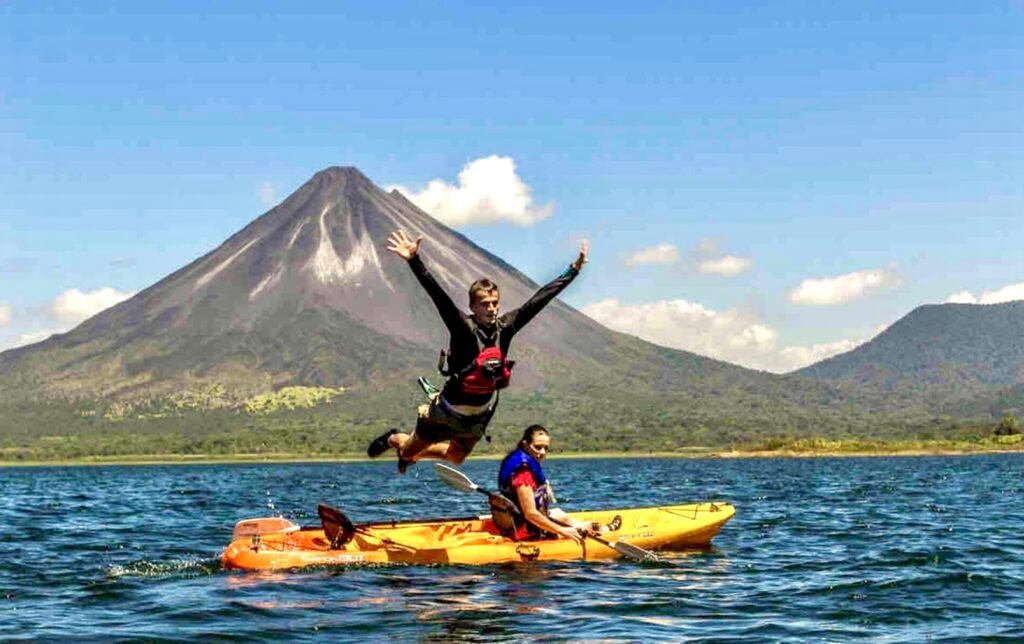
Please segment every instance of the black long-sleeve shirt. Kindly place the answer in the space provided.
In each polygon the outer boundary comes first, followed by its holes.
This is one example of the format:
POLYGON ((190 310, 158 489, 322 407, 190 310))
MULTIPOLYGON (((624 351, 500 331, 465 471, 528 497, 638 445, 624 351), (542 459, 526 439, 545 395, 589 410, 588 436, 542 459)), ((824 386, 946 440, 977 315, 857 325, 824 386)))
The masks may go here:
MULTIPOLYGON (((493 325, 486 327, 478 325, 473 317, 461 311, 436 281, 417 254, 408 263, 415 276, 431 298, 450 334, 448 366, 451 373, 458 373, 470 365, 479 353, 478 336, 485 346, 495 346, 495 336, 499 336, 499 347, 503 355, 507 357, 512 337, 530 321, 575 278, 579 271, 571 266, 557 278, 537 291, 531 298, 520 307, 500 316, 493 325)), ((464 405, 486 405, 492 395, 471 395, 463 392, 456 378, 449 378, 445 385, 442 396, 451 404, 464 405)))

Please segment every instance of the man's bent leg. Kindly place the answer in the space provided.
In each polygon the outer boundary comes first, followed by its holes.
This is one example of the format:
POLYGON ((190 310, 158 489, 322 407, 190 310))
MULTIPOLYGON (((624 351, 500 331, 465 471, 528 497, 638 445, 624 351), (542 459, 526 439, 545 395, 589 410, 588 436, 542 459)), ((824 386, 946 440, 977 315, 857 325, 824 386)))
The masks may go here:
POLYGON ((430 405, 421 405, 415 431, 408 438, 400 443, 396 440, 400 471, 404 471, 408 464, 426 458, 444 460, 457 465, 461 465, 482 436, 492 414, 472 418, 452 416, 441 407, 439 398, 435 398, 430 405))
POLYGON ((465 460, 468 454, 465 449, 461 447, 454 441, 449 443, 445 452, 442 456, 442 459, 455 465, 461 465, 465 460))
POLYGON ((461 465, 472 451, 480 437, 458 437, 451 440, 441 458, 455 465, 461 465))
POLYGON ((424 438, 414 432, 403 442, 397 446, 398 455, 400 459, 413 462, 425 458, 441 459, 449 446, 444 442, 436 442, 424 438))

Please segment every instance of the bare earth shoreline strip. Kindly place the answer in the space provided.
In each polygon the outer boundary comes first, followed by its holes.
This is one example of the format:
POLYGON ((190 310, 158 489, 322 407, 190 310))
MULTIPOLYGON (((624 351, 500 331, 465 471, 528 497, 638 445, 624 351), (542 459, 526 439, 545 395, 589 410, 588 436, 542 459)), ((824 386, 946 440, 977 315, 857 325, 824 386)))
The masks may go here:
MULTIPOLYGON (((918 446, 906 449, 883 449, 871 451, 809 450, 719 450, 701 449, 679 452, 583 452, 551 455, 551 459, 638 458, 683 459, 791 458, 884 457, 951 456, 1018 453, 1024 453, 1024 443, 997 447, 951 448, 944 445, 931 448, 918 446)), ((200 464, 210 465, 225 464, 290 464, 313 463, 378 462, 358 454, 347 455, 315 456, 282 453, 278 454, 190 455, 137 455, 118 457, 94 457, 62 460, 0 461, 0 467, 55 467, 177 465, 200 464)), ((471 460, 499 460, 504 454, 490 454, 471 457, 471 460)))

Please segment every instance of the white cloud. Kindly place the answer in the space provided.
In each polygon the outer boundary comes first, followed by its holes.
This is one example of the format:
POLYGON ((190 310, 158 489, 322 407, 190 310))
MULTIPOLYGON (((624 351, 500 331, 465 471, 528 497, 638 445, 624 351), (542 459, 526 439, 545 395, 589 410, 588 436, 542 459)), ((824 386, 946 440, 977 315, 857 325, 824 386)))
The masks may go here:
POLYGON ((49 307, 49 314, 64 327, 69 328, 118 303, 131 297, 135 292, 124 293, 108 287, 88 292, 83 292, 77 289, 70 289, 60 294, 49 307))
POLYGON ((984 304, 994 304, 1020 300, 1024 300, 1024 283, 1019 283, 1006 286, 994 291, 984 291, 979 298, 979 303, 984 304))
POLYGON ((806 279, 789 293, 788 298, 792 303, 812 305, 831 305, 843 303, 864 297, 871 292, 888 287, 894 287, 900 284, 899 278, 889 269, 876 269, 854 272, 834 277, 815 279, 806 279))
POLYGON ((779 351, 779 359, 778 363, 779 371, 784 372, 801 368, 841 353, 845 353, 861 345, 864 341, 844 339, 838 341, 808 346, 788 346, 779 351))
POLYGON ((52 335, 61 331, 51 329, 47 329, 20 335, 13 347, 18 347, 38 342, 47 339, 52 335))
MULTIPOLYGON (((47 305, 30 309, 31 315, 18 317, 22 328, 47 325, 44 329, 23 333, 13 338, 0 339, 0 351, 35 343, 43 340, 54 334, 68 331, 83 321, 104 310, 133 296, 136 292, 123 292, 107 287, 88 292, 72 289, 63 292, 47 305)), ((5 326, 5 315, 10 321, 10 306, 0 303, 0 327, 5 326)), ((7 333, 17 333, 12 330, 7 333)))
POLYGON ((261 203, 268 207, 272 207, 278 205, 278 200, 276 192, 271 183, 269 181, 265 182, 259 187, 258 192, 261 203))
POLYGON ((668 243, 664 243, 657 246, 644 249, 632 254, 623 261, 625 265, 631 267, 650 264, 672 264, 678 262, 680 257, 678 249, 673 245, 668 243))
POLYGON ((1024 282, 1008 285, 994 291, 983 291, 978 297, 966 290, 951 295, 945 303, 993 304, 1002 303, 1020 300, 1024 300, 1024 282))
POLYGON ((726 255, 721 257, 713 259, 705 259, 700 262, 699 270, 704 273, 708 273, 726 276, 733 276, 747 271, 751 269, 753 264, 752 259, 730 255, 726 255))
MULTIPOLYGON (((723 254, 719 251, 718 242, 713 239, 704 239, 699 245, 688 252, 686 259, 687 267, 705 273, 731 277, 750 270, 754 264, 751 258, 723 254)), ((655 246, 642 249, 626 257, 622 262, 628 267, 656 264, 678 264, 681 260, 680 250, 673 243, 662 243, 655 246)))
POLYGON ((514 160, 509 157, 491 156, 475 160, 465 165, 458 175, 458 186, 439 179, 431 180, 423 191, 414 192, 402 186, 388 186, 388 189, 396 189, 420 208, 451 227, 509 222, 519 226, 529 226, 551 215, 554 209, 553 202, 540 207, 534 207, 530 188, 518 177, 514 160))
POLYGON ((6 326, 10 324, 12 317, 12 310, 10 305, 5 303, 0 303, 0 327, 6 326))
POLYGON ((964 290, 954 294, 947 298, 944 303, 957 303, 976 304, 978 301, 976 297, 968 291, 964 290))
POLYGON ((751 314, 736 310, 716 311, 686 300, 670 300, 631 305, 624 304, 615 299, 607 299, 581 307, 582 311, 597 321, 613 329, 636 336, 656 344, 722 360, 750 368, 782 373, 803 367, 836 354, 850 350, 861 344, 861 340, 843 340, 806 347, 788 346, 780 350, 776 348, 778 333, 751 314))
POLYGON ((689 254, 690 262, 696 265, 697 270, 703 273, 731 277, 750 270, 753 266, 753 259, 733 255, 721 254, 718 241, 714 239, 705 239, 693 250, 689 254))
POLYGON ((599 322, 613 329, 640 337, 654 343, 673 348, 681 349, 747 366, 760 364, 760 359, 772 352, 777 335, 775 331, 750 316, 735 310, 719 312, 685 300, 671 300, 632 305, 621 304, 617 299, 607 299, 581 307, 583 312, 599 322))
POLYGON ((47 338, 54 334, 59 332, 58 330, 49 329, 21 334, 12 339, 0 339, 0 352, 38 342, 47 338))

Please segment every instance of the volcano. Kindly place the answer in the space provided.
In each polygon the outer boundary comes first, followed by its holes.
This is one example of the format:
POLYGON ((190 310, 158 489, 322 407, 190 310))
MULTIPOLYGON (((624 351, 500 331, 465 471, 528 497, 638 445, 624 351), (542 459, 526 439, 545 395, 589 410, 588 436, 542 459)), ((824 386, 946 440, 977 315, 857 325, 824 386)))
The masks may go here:
MULTIPOLYGON (((98 314, 67 334, 58 334, 42 342, 0 354, 0 374, 29 369, 39 377, 41 388, 49 394, 130 397, 174 392, 190 382, 219 381, 249 393, 289 384, 347 386, 366 384, 412 370, 432 369, 432 356, 447 343, 447 333, 432 304, 402 260, 385 251, 387 234, 398 228, 425 239, 421 253, 435 277, 456 303, 465 303, 468 284, 484 276, 499 283, 507 308, 525 300, 539 287, 527 276, 425 213, 396 192, 386 193, 353 167, 332 167, 316 174, 290 196, 210 252, 129 299, 98 314)), ((594 349, 607 346, 611 331, 556 300, 517 339, 512 351, 521 355, 543 355, 550 361, 576 361, 593 356, 594 349)), ((517 377, 538 385, 544 378, 525 360, 517 377)))
MULTIPOLYGON (((447 345, 447 333, 433 305, 403 260, 386 251, 386 238, 395 228, 425 239, 420 251, 428 268, 457 304, 466 304, 468 284, 483 276, 498 282, 506 310, 521 304, 539 287, 525 274, 430 216, 396 192, 386 192, 353 167, 332 167, 317 173, 290 196, 210 252, 125 301, 94 316, 68 333, 0 354, 0 402, 55 400, 151 401, 214 384, 236 400, 289 385, 345 387, 348 401, 370 400, 371 413, 407 416, 408 408, 392 409, 395 399, 380 398, 380 391, 415 393, 414 376, 435 373, 437 350, 447 345)), ((758 372, 687 352, 665 348, 610 330, 556 299, 518 335, 509 355, 520 364, 507 395, 530 400, 534 411, 557 400, 562 414, 584 428, 601 410, 616 409, 615 421, 636 435, 648 423, 677 425, 696 439, 712 425, 726 422, 755 435, 766 411, 790 428, 812 430, 840 404, 847 409, 844 420, 871 413, 856 392, 835 384, 758 372)))

